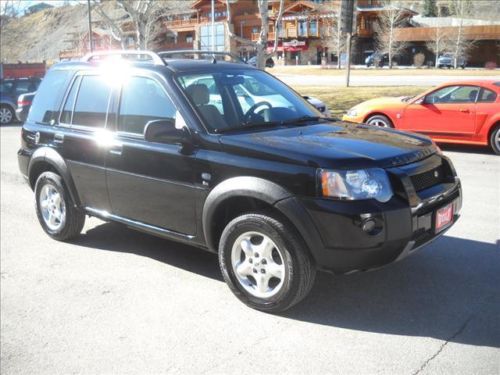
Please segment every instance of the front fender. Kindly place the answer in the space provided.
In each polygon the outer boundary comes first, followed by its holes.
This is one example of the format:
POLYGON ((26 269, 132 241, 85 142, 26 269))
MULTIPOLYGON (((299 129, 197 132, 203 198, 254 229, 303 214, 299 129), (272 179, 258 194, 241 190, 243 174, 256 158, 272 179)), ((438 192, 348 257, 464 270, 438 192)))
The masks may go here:
POLYGON ((292 194, 282 187, 275 183, 261 178, 253 177, 235 177, 222 182, 213 189, 206 198, 203 208, 202 220, 205 239, 207 244, 211 250, 216 250, 214 244, 218 242, 213 238, 212 230, 214 222, 213 219, 218 207, 227 199, 235 197, 240 197, 253 198, 264 202, 268 204, 273 205, 282 200, 292 196, 292 194))
POLYGON ((80 207, 80 200, 70 172, 68 167, 62 156, 55 150, 49 147, 41 147, 36 150, 31 157, 28 167, 28 176, 31 188, 34 188, 38 175, 47 168, 49 164, 62 178, 75 205, 80 207))
POLYGON ((272 206, 292 223, 304 240, 313 257, 316 261, 320 258, 324 248, 321 238, 310 216, 304 206, 301 204, 300 199, 276 183, 261 178, 249 177, 235 177, 227 180, 219 184, 211 191, 206 200, 203 209, 202 219, 204 235, 208 246, 211 251, 217 252, 216 244, 217 240, 213 234, 214 217, 219 206, 227 199, 234 197, 246 197, 258 199, 272 206))

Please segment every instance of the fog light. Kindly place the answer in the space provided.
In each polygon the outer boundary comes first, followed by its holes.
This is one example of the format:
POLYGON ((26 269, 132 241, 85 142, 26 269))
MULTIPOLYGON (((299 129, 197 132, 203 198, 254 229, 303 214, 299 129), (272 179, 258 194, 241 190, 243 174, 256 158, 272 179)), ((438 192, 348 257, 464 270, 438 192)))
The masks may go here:
POLYGON ((372 232, 375 228, 376 224, 374 220, 372 219, 367 219, 362 222, 362 230, 367 233, 368 233, 372 232))

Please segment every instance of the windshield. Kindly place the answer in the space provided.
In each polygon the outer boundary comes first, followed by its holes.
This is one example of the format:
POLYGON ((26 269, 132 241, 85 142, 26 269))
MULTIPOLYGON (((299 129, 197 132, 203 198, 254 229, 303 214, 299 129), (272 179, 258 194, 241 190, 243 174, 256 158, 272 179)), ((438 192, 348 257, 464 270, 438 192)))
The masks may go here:
POLYGON ((293 124, 294 120, 301 122, 321 116, 321 113, 316 110, 298 95, 278 80, 259 70, 232 70, 229 72, 201 73, 181 75, 177 78, 181 86, 203 120, 208 130, 212 132, 223 132, 250 129, 258 127, 274 127, 286 124, 293 124))

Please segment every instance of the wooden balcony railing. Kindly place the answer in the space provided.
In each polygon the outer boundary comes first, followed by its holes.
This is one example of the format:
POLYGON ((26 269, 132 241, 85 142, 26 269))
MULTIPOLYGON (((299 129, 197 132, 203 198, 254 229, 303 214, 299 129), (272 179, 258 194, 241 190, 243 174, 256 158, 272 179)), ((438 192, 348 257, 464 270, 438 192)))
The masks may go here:
MULTIPOLYGON (((260 37, 260 33, 252 33, 251 36, 251 40, 254 42, 258 41, 259 37, 260 37)), ((275 32, 268 32, 268 40, 274 40, 275 38, 275 32)))
POLYGON ((194 18, 189 18, 191 19, 178 19, 165 21, 165 24, 169 27, 174 27, 193 26, 198 24, 198 20, 194 18))

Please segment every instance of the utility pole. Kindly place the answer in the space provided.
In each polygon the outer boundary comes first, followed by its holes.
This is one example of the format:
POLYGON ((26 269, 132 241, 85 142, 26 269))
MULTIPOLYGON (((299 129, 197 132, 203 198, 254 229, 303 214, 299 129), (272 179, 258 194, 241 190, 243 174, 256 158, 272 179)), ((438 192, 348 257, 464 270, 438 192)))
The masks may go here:
POLYGON ((215 51, 215 0, 211 0, 211 47, 212 51, 215 51))
POLYGON ((341 6, 341 19, 342 23, 341 30, 346 33, 347 37, 346 66, 346 87, 349 87, 350 83, 351 56, 351 51, 353 27, 354 4, 354 0, 343 0, 341 6))
POLYGON ((89 41, 89 51, 92 52, 93 52, 93 37, 91 19, 91 7, 90 0, 87 0, 88 10, 88 23, 89 41))

